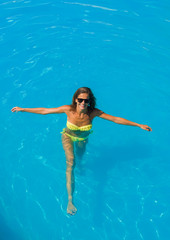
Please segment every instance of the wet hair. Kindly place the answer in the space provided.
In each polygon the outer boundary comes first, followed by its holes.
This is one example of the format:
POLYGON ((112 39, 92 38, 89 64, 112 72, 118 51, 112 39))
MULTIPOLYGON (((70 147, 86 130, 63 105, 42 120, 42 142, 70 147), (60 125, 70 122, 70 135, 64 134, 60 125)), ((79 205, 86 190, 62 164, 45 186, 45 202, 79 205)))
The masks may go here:
POLYGON ((92 92, 90 88, 86 87, 82 87, 78 89, 77 90, 74 94, 72 99, 72 103, 71 105, 75 110, 77 105, 77 104, 75 100, 77 99, 79 95, 83 93, 87 93, 89 96, 89 105, 88 107, 90 111, 93 111, 96 105, 96 98, 95 98, 93 93, 92 92))

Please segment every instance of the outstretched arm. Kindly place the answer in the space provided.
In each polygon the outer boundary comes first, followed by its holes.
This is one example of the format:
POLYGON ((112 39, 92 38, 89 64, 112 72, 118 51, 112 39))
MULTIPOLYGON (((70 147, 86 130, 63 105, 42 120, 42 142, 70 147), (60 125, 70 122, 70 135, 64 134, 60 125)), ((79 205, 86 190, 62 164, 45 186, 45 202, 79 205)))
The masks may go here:
POLYGON ((69 110, 70 106, 69 105, 65 105, 57 108, 26 108, 16 107, 12 108, 12 110, 10 111, 15 112, 19 112, 17 111, 26 112, 39 114, 43 114, 43 115, 47 114, 60 113, 64 113, 69 110))
POLYGON ((97 116, 104 119, 111 121, 115 123, 124 125, 135 126, 140 127, 140 128, 148 131, 152 131, 152 129, 147 125, 139 124, 128 120, 120 117, 116 117, 105 113, 98 109, 96 109, 96 116, 97 116))

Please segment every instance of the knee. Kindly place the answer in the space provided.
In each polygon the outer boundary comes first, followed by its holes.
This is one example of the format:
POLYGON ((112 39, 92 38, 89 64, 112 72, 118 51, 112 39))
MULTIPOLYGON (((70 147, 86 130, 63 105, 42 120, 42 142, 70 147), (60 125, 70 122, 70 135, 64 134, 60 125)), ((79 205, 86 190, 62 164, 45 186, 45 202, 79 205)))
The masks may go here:
POLYGON ((74 157, 70 157, 70 158, 66 160, 67 171, 72 171, 74 169, 75 165, 74 157))
POLYGON ((81 158, 81 156, 82 158, 85 152, 85 148, 77 148, 76 151, 76 155, 81 158))

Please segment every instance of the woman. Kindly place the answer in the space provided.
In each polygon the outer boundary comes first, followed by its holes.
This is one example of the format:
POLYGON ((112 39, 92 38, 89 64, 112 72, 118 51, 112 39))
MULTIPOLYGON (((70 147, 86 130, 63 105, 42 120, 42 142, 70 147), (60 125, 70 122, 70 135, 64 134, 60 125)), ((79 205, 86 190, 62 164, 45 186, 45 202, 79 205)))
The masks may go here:
POLYGON ((26 108, 14 107, 11 112, 16 112, 20 111, 23 112, 27 112, 39 114, 44 114, 65 113, 67 116, 67 125, 65 129, 63 129, 62 136, 62 142, 66 157, 66 183, 68 195, 68 200, 67 213, 74 215, 77 210, 73 203, 74 182, 74 178, 75 156, 74 149, 76 146, 76 151, 80 157, 84 154, 86 144, 88 140, 88 137, 91 132, 92 122, 95 117, 99 117, 113 122, 119 124, 134 126, 136 126, 148 131, 153 131, 149 126, 136 123, 122 118, 109 115, 100 110, 95 108, 96 100, 90 88, 82 87, 77 90, 74 95, 72 101, 72 105, 65 105, 60 107, 54 108, 26 108))

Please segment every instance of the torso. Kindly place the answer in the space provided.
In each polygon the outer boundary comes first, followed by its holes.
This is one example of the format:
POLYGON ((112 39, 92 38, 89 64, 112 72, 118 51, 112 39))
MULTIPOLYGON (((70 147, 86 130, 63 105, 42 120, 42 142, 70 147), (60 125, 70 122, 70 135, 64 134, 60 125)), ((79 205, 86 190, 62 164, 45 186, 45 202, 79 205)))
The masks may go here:
POLYGON ((67 117, 67 121, 68 121, 73 124, 79 127, 87 125, 92 124, 93 116, 93 112, 90 113, 89 111, 86 113, 81 113, 81 115, 80 115, 74 110, 70 107, 70 108, 66 113, 67 117))
MULTIPOLYGON (((89 110, 85 113, 78 114, 71 106, 68 106, 68 108, 65 112, 67 116, 67 121, 79 127, 87 126, 88 125, 92 124, 92 121, 95 116, 95 111, 90 112, 89 110)), ((65 129, 65 132, 73 136, 80 137, 86 137, 90 134, 91 130, 87 131, 74 130, 70 130, 67 126, 65 129)))

